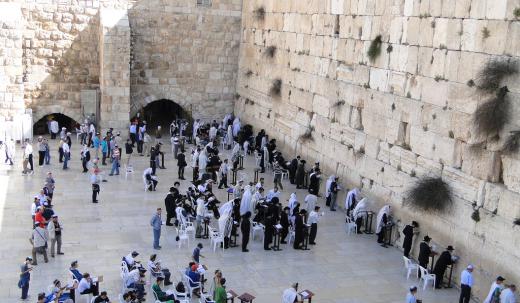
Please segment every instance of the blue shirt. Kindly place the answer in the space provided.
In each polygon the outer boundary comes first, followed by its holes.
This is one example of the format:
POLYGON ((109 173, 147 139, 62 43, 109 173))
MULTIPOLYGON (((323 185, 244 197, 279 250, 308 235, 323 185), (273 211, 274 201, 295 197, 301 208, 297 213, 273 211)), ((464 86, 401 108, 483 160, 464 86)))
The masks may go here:
POLYGON ((461 284, 466 285, 470 287, 474 286, 473 285, 473 280, 472 273, 470 273, 466 268, 463 272, 462 270, 461 279, 461 284))
POLYGON ((190 271, 188 274, 188 276, 191 280, 193 282, 190 282, 190 286, 194 287, 195 285, 196 287, 196 282, 199 282, 200 280, 200 274, 198 272, 190 271))
POLYGON ((200 250, 199 247, 196 247, 193 251, 193 258, 195 262, 199 263, 200 250))
POLYGON ((406 303, 415 303, 417 302, 415 296, 413 294, 409 293, 408 293, 406 297, 406 303))
POLYGON ((161 216, 159 214, 155 214, 152 218, 150 223, 154 230, 160 230, 161 228, 162 223, 161 216))
POLYGON ((77 282, 81 281, 81 280, 83 277, 81 273, 76 269, 70 269, 70 270, 74 276, 75 279, 79 281, 77 282))

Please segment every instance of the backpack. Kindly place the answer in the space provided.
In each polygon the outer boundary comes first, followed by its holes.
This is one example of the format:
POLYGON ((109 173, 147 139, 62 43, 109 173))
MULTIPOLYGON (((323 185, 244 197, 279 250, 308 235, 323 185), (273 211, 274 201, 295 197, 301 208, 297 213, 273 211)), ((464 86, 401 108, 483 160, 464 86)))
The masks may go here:
POLYGON ((176 286, 176 291, 180 293, 184 293, 185 292, 185 288, 183 282, 178 282, 178 284, 176 286))

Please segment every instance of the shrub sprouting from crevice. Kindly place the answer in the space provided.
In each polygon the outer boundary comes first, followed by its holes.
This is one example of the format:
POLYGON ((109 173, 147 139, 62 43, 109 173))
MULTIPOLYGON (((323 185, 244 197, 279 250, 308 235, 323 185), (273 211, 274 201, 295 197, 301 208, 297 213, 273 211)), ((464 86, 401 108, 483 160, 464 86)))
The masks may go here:
POLYGON ((474 210, 471 216, 471 219, 475 221, 475 222, 479 222, 480 220, 480 213, 478 208, 474 210))
POLYGON ((380 54, 381 52, 382 40, 382 36, 380 35, 378 35, 371 43, 369 48, 367 54, 371 62, 374 62, 380 54))
POLYGON ((255 19, 260 20, 264 20, 265 18, 265 14, 266 12, 264 7, 262 6, 257 8, 256 8, 253 12, 255 19))
POLYGON ((474 123, 476 126, 478 133, 488 136, 491 135, 496 135, 504 126, 508 120, 508 104, 506 96, 508 91, 507 87, 500 88, 495 96, 477 108, 474 117, 474 123))
POLYGON ((440 177, 425 177, 418 180, 408 192, 404 204, 413 209, 419 209, 428 212, 443 212, 449 209, 452 203, 452 191, 448 184, 443 181, 440 177))
POLYGON ((249 78, 253 75, 253 71, 249 69, 243 74, 248 78, 249 78))
POLYGON ((518 151, 520 146, 520 130, 516 130, 518 131, 511 131, 508 137, 507 137, 501 150, 505 153, 507 154, 514 153, 518 151))
POLYGON ((270 58, 273 58, 275 56, 277 48, 277 47, 273 45, 268 47, 267 47, 265 51, 265 55, 270 58))
POLYGON ((346 104, 345 100, 339 100, 333 104, 332 107, 335 108, 339 108, 344 105, 346 104))
POLYGON ((520 217, 516 218, 515 218, 513 222, 514 225, 520 226, 520 217))
POLYGON ((313 134, 314 130, 314 128, 313 126, 309 126, 303 134, 298 137, 299 141, 304 142, 309 142, 314 140, 313 134))
POLYGON ((282 80, 280 79, 274 79, 272 83, 269 92, 272 97, 279 97, 281 96, 282 84, 282 80))
POLYGON ((518 72, 518 67, 516 63, 510 59, 493 59, 488 61, 482 70, 478 74, 476 83, 478 89, 491 93, 499 89, 501 81, 506 77, 518 72))

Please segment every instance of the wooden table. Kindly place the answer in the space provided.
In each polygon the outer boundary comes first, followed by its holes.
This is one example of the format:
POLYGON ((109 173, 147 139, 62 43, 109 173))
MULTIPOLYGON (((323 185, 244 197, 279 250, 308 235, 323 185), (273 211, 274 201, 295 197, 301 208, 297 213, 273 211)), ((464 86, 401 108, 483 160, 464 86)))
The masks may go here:
POLYGON ((226 293, 227 297, 226 298, 226 302, 230 301, 231 302, 233 303, 234 301, 234 297, 235 299, 238 295, 232 290, 228 290, 226 293))
POLYGON ((242 303, 252 303, 255 298, 255 297, 248 293, 243 293, 243 294, 238 297, 238 298, 241 302, 242 303))
POLYGON ((302 301, 308 300, 309 303, 313 302, 312 301, 312 297, 314 296, 314 293, 307 289, 302 291, 298 294, 301 296, 302 301))

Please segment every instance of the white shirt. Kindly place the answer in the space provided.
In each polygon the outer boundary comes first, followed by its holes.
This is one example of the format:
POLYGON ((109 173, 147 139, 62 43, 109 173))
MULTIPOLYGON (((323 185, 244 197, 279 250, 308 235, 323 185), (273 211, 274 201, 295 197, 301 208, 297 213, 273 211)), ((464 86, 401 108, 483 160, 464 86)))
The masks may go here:
POLYGON ((70 152, 70 148, 68 144, 64 142, 62 146, 63 151, 64 153, 68 153, 70 152))
POLYGON ((309 224, 318 223, 319 219, 319 212, 318 214, 315 210, 311 211, 308 218, 308 222, 307 223, 309 224))
POLYGON ((510 288, 506 288, 508 289, 503 290, 500 296, 500 302, 503 303, 516 303, 516 297, 513 291, 512 292, 510 288))
POLYGON ((28 143, 27 145, 26 143, 25 151, 25 155, 27 156, 33 153, 33 149, 32 145, 28 143))
POLYGON ((59 127, 58 122, 53 120, 53 122, 52 120, 50 124, 51 132, 54 133, 58 133, 59 131, 59 127))
POLYGON ((135 124, 131 124, 129 129, 130 133, 136 134, 137 130, 136 126, 135 124))
POLYGON ((501 289, 503 289, 503 284, 497 284, 496 281, 492 283, 490 290, 486 298, 483 302, 484 303, 490 303, 492 297, 494 292, 497 287, 501 289))
POLYGON ((125 258, 126 263, 130 266, 130 267, 134 265, 135 262, 133 257, 132 256, 131 252, 130 254, 128 254, 125 258))
POLYGON ((267 195, 267 200, 271 200, 275 197, 280 198, 280 193, 279 191, 275 192, 274 190, 270 190, 267 195))
POLYGON ((472 273, 471 273, 466 269, 462 271, 461 278, 461 284, 468 285, 466 286, 472 287, 473 285, 473 280, 472 273))
POLYGON ((317 196, 313 194, 308 194, 305 198, 304 202, 307 204, 306 209, 308 212, 313 211, 316 205, 317 200, 317 196))
POLYGON ((197 198, 197 205, 196 212, 197 216, 204 216, 205 210, 205 201, 203 199, 199 198, 198 200, 197 198))
POLYGON ((91 283, 86 279, 84 278, 83 277, 79 283, 78 287, 78 291, 81 293, 90 288, 91 287, 91 283))
POLYGON ((90 133, 94 134, 95 132, 95 127, 92 123, 89 128, 89 133, 90 133))

